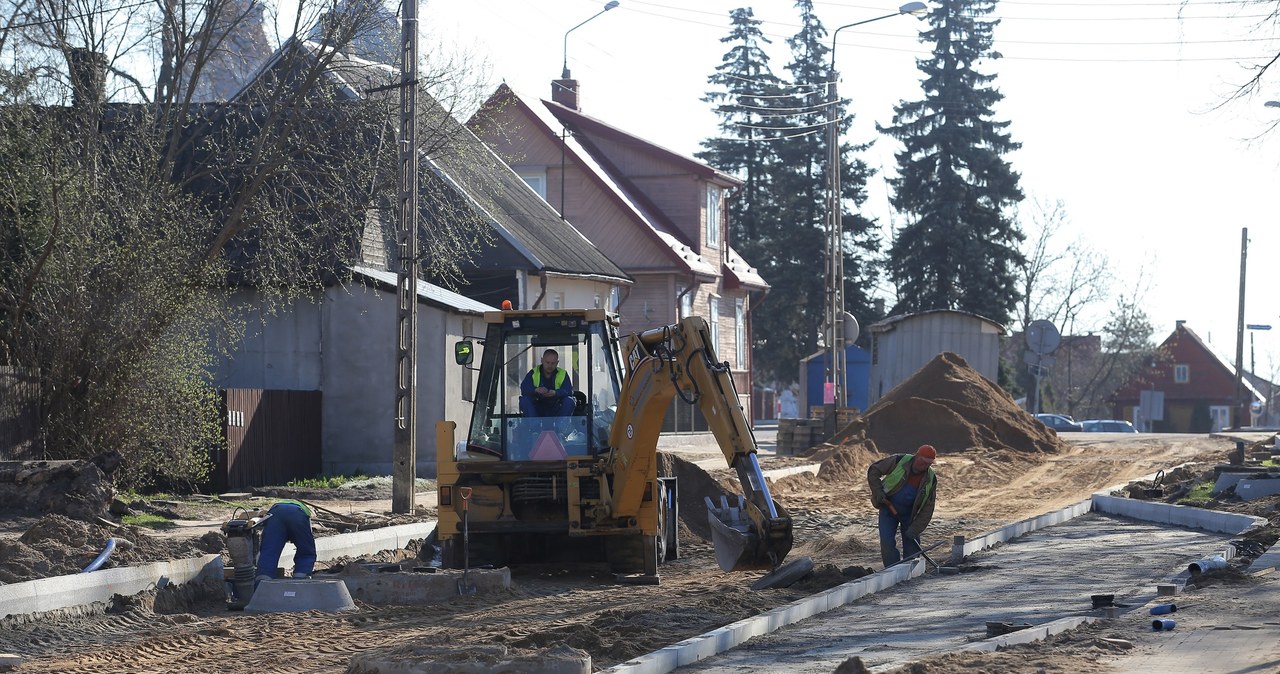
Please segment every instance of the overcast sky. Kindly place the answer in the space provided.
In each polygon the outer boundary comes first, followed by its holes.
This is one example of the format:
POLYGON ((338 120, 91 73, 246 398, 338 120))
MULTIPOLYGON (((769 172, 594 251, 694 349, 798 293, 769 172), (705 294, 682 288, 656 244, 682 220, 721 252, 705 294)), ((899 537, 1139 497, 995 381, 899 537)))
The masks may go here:
MULTIPOLYGON (((1266 99, 1280 99, 1280 69, 1258 96, 1227 103, 1224 98, 1251 75, 1248 68, 1280 50, 1275 30, 1257 25, 1261 12, 1226 2, 1068 0, 1044 2, 1002 0, 997 7, 996 49, 1004 58, 979 65, 1006 97, 995 112, 1023 148, 1009 156, 1028 198, 1064 202, 1070 222, 1069 234, 1108 254, 1117 275, 1114 294, 1140 292, 1160 342, 1183 320, 1228 359, 1234 361, 1239 298, 1242 227, 1250 229, 1245 323, 1274 325, 1274 331, 1253 333, 1258 373, 1280 375, 1280 132, 1263 135, 1280 116, 1280 108, 1265 108, 1266 99)), ((700 100, 708 90, 707 77, 723 58, 731 8, 751 6, 772 41, 773 71, 782 76, 790 55, 785 42, 800 26, 791 0, 622 0, 619 7, 591 20, 568 35, 567 63, 580 85, 583 112, 687 156, 718 131, 710 106, 700 100)), ((548 98, 565 56, 565 32, 603 9, 601 0, 430 0, 421 6, 424 54, 446 45, 469 50, 489 61, 491 84, 504 81, 526 95, 548 98)), ((841 31, 837 54, 841 96, 849 99, 857 121, 847 140, 876 143, 864 160, 882 171, 863 210, 888 229, 901 220, 888 205, 882 175, 893 173, 896 141, 876 134, 874 124, 890 124, 894 103, 921 96, 915 59, 925 54, 916 33, 927 24, 907 15, 841 31)), ((898 4, 860 2, 815 2, 816 13, 827 29, 895 12, 898 4)), ((1246 336, 1244 361, 1249 367, 1250 336, 1246 336)))

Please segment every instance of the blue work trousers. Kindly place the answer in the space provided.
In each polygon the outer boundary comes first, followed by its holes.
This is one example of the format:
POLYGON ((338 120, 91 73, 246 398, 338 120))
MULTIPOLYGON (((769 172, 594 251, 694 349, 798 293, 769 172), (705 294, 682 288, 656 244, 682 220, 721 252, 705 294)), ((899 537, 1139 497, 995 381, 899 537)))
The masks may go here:
POLYGON ((897 515, 892 514, 887 504, 879 509, 879 537, 883 564, 886 568, 898 562, 905 557, 910 557, 919 553, 921 549, 918 541, 907 534, 911 524, 911 514, 917 489, 905 484, 900 490, 887 500, 897 510, 897 515), (903 548, 900 554, 896 544, 896 537, 900 533, 903 540, 903 548))
POLYGON ((286 542, 293 542, 295 549, 293 577, 310 576, 317 558, 314 536, 312 532, 308 515, 297 504, 281 503, 273 506, 270 510, 270 517, 263 526, 258 564, 258 579, 279 577, 278 570, 279 560, 286 542))

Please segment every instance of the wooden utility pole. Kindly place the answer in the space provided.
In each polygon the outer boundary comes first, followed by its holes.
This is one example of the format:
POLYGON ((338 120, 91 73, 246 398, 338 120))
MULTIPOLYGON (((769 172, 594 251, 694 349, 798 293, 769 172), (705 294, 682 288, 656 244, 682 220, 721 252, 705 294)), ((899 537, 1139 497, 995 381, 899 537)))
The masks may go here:
POLYGON ((398 155, 398 221, 397 244, 399 261, 397 283, 398 300, 396 334, 397 342, 392 512, 407 513, 414 509, 416 474, 416 407, 417 289, 419 262, 417 241, 418 219, 418 161, 416 123, 416 103, 418 56, 418 9, 416 0, 403 2, 401 83, 400 88, 400 121, 398 155))

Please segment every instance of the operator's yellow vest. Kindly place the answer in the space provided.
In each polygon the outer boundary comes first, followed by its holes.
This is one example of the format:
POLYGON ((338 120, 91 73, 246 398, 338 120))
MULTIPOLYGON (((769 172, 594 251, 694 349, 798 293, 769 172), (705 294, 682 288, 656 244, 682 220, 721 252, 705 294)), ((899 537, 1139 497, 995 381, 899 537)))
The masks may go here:
MULTIPOLYGON (((559 389, 567 376, 566 370, 557 367, 556 372, 554 388, 559 389)), ((535 387, 541 387, 541 379, 542 367, 535 367, 532 374, 532 381, 535 387)))

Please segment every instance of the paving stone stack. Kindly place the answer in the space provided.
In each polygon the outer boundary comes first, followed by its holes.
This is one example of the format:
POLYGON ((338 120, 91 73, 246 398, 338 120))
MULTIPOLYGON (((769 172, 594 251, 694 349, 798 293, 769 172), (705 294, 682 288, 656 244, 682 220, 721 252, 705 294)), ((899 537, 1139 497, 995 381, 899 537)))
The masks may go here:
POLYGON ((825 421, 820 418, 809 418, 799 419, 785 418, 779 420, 776 445, 776 453, 781 456, 790 456, 804 451, 824 441, 826 437, 825 421))

